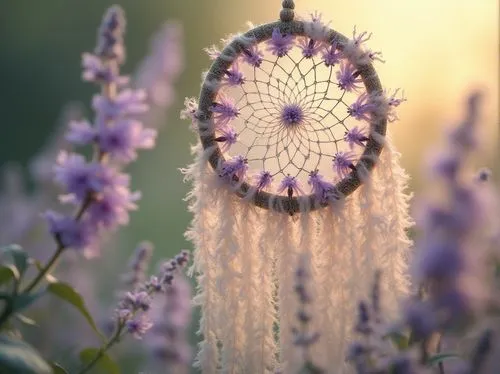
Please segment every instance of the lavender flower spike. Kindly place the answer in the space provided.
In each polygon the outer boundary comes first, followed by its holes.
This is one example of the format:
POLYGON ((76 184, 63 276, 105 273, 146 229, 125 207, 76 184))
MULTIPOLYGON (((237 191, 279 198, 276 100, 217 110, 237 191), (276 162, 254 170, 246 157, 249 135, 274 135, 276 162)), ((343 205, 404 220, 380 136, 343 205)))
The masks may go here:
POLYGON ((287 193, 287 197, 291 198, 295 192, 296 195, 304 195, 304 191, 300 188, 298 180, 294 177, 290 175, 287 175, 281 182, 277 191, 279 193, 283 193, 286 189, 287 193))
POLYGON ((348 62, 342 61, 340 65, 340 68, 336 75, 338 82, 338 86, 343 90, 350 92, 359 89, 362 82, 362 80, 359 73, 354 66, 348 62))
POLYGON ((276 27, 273 31, 271 39, 268 42, 268 46, 267 50, 273 54, 279 57, 283 57, 290 51, 293 46, 294 40, 294 36, 280 33, 282 32, 276 27))
POLYGON ((352 152, 339 152, 334 156, 333 165, 335 170, 338 176, 342 178, 346 177, 350 171, 356 171, 354 164, 355 156, 352 152))

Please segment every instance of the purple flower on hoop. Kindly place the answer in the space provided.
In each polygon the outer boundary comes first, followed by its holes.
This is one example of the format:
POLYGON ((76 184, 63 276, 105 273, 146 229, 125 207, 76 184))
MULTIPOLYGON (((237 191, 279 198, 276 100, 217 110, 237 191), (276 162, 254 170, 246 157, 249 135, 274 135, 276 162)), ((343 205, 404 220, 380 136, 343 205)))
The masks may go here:
POLYGON ((333 161, 333 165, 334 169, 339 177, 344 178, 347 176, 350 171, 355 171, 356 169, 354 165, 355 155, 351 152, 338 152, 334 157, 333 161))
POLYGON ((348 114, 354 118, 358 120, 370 121, 371 118, 370 115, 371 112, 377 109, 377 105, 373 103, 369 102, 369 95, 365 92, 359 96, 357 100, 352 104, 350 106, 347 110, 348 114))
POLYGON ((356 70, 356 69, 350 62, 342 61, 340 65, 340 70, 336 74, 337 79, 338 81, 338 85, 341 89, 349 92, 360 88, 359 84, 363 81, 360 76, 360 72, 356 70))
POLYGON ((274 28, 271 39, 267 42, 268 46, 267 50, 273 54, 279 57, 283 57, 290 51, 293 46, 294 40, 294 35, 282 34, 278 28, 274 28))
POLYGON ((310 39, 306 38, 301 38, 299 44, 299 45, 302 50, 302 55, 306 58, 311 58, 319 53, 323 46, 323 43, 315 40, 311 38, 310 39))
POLYGON ((238 63, 234 63, 230 69, 225 72, 226 76, 223 83, 229 86, 239 86, 244 84, 245 80, 243 74, 239 69, 238 63))
POLYGON ((218 102, 214 102, 210 110, 214 113, 214 118, 217 126, 221 127, 225 126, 232 120, 239 116, 239 111, 231 99, 221 95, 219 95, 218 102))
POLYGON ((222 134, 216 138, 215 139, 216 142, 224 143, 223 144, 220 148, 222 152, 227 152, 231 146, 237 142, 238 135, 234 128, 227 126, 220 129, 219 128, 219 132, 222 134))
POLYGON ((247 159, 240 155, 234 157, 231 159, 224 162, 219 173, 219 177, 223 178, 230 182, 236 177, 237 177, 239 181, 243 179, 248 168, 248 163, 247 159))
POLYGON ((255 185, 258 191, 265 189, 271 185, 273 179, 271 173, 267 171, 262 171, 257 175, 255 177, 255 185))
POLYGON ((338 50, 337 49, 337 45, 338 44, 334 43, 329 47, 328 47, 326 51, 324 52, 322 57, 324 62, 327 67, 334 66, 335 64, 340 63, 342 56, 342 52, 338 50))
POLYGON ((356 27, 354 27, 353 32, 353 39, 354 45, 359 46, 370 39, 372 35, 372 33, 368 33, 367 31, 362 32, 358 35, 355 34, 357 34, 356 27))
POLYGON ((323 177, 319 174, 318 170, 317 170, 310 173, 308 181, 312 188, 312 191, 320 202, 321 203, 326 203, 335 196, 336 189, 334 185, 324 180, 323 177))
POLYGON ((287 175, 281 182, 277 191, 279 193, 283 193, 286 189, 288 198, 292 198, 293 194, 300 195, 304 195, 303 191, 300 187, 298 182, 296 178, 290 175, 287 175))
POLYGON ((364 142, 369 140, 369 139, 363 130, 359 129, 357 126, 350 129, 350 130, 345 133, 344 139, 349 145, 352 151, 354 145, 358 145, 363 147, 365 146, 364 142))
POLYGON ((257 45, 253 45, 249 48, 243 49, 243 61, 255 67, 260 67, 262 63, 263 57, 263 53, 259 49, 257 45))

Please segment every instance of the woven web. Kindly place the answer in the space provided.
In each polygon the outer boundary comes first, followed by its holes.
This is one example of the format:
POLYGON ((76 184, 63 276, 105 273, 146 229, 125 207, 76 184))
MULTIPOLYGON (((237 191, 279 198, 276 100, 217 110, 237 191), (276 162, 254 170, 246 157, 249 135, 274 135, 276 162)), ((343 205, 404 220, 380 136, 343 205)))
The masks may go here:
MULTIPOLYGON (((240 112, 238 117, 230 123, 238 134, 238 140, 227 152, 229 156, 243 155, 248 161, 250 175, 263 170, 271 172, 274 180, 279 180, 288 175, 294 176, 302 183, 306 183, 310 172, 317 170, 330 180, 339 180, 332 167, 333 159, 336 153, 350 150, 343 138, 347 130, 361 124, 348 115, 347 109, 356 99, 359 93, 355 94, 346 92, 338 87, 336 75, 338 65, 327 67, 322 59, 321 53, 311 58, 303 58, 301 49, 296 46, 286 56, 279 58, 267 52, 260 67, 253 67, 243 62, 238 63, 239 69, 244 73, 245 83, 239 86, 223 87, 224 94, 232 98, 240 112), (304 117, 302 122, 292 128, 283 125, 281 117, 284 106, 297 103, 302 110, 304 117)), ((265 45, 261 45, 261 50, 265 50, 265 45)))

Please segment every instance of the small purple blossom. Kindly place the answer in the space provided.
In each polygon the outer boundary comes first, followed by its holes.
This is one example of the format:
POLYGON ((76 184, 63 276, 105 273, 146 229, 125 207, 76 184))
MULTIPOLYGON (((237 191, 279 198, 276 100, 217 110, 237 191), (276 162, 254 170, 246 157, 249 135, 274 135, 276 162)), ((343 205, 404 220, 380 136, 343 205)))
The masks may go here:
POLYGON ((128 332, 138 339, 142 339, 144 335, 153 325, 145 315, 141 315, 137 317, 126 322, 126 327, 128 332))
POLYGON ((350 92, 356 90, 360 88, 360 83, 362 83, 362 78, 361 80, 360 74, 352 64, 342 60, 339 70, 336 75, 338 82, 338 86, 343 90, 350 92))
POLYGON ((97 132, 88 121, 85 120, 81 121, 74 121, 70 122, 69 126, 69 130, 66 135, 66 139, 72 143, 76 145, 87 145, 93 143, 97 138, 97 132))
POLYGON ((294 35, 282 34, 278 27, 273 30, 271 39, 267 42, 268 46, 267 51, 271 52, 274 55, 281 57, 285 56, 292 48, 294 43, 294 35))
POLYGON ((358 120, 370 121, 372 112, 377 109, 377 105, 369 101, 369 96, 367 92, 361 94, 355 102, 351 104, 347 110, 348 114, 354 118, 358 120))
POLYGON ((302 50, 302 55, 306 58, 311 58, 317 55, 322 48, 323 47, 323 43, 312 39, 305 38, 301 38, 299 44, 299 45, 302 50))
POLYGON ((220 129, 219 130, 220 134, 221 135, 216 138, 215 139, 216 142, 223 143, 223 147, 222 145, 221 150, 223 152, 227 152, 231 146, 235 144, 237 142, 238 138, 238 134, 234 128, 227 126, 220 129))
POLYGON ((413 335, 416 340, 420 341, 429 337, 437 328, 437 323, 436 316, 432 307, 427 303, 415 300, 407 302, 404 306, 403 311, 403 321, 410 328, 413 335))
POLYGON ((103 84, 115 83, 120 86, 128 84, 130 80, 128 76, 120 76, 110 67, 104 64, 99 57, 89 53, 84 53, 82 56, 82 65, 83 69, 82 78, 85 81, 98 83, 103 84))
POLYGON ((351 150, 354 148, 354 145, 358 145, 363 147, 365 146, 364 142, 368 141, 369 139, 365 133, 365 131, 355 126, 345 133, 344 138, 344 140, 348 143, 351 150))
POLYGON ((388 120, 389 122, 393 122, 399 119, 394 109, 407 100, 404 96, 404 94, 402 91, 400 97, 396 97, 399 95, 400 89, 396 89, 393 94, 387 97, 388 112, 387 114, 388 120))
POLYGON ((123 64, 125 57, 125 52, 123 40, 123 36, 125 32, 125 28, 126 24, 124 12, 122 8, 118 6, 111 6, 104 16, 98 32, 98 41, 95 50, 95 54, 104 60, 112 61, 118 64, 123 64))
POLYGON ((302 109, 300 105, 296 104, 289 104, 284 106, 281 110, 280 118, 281 122, 285 127, 289 128, 293 128, 300 124, 304 119, 304 114, 302 109))
POLYGON ((336 190, 334 185, 324 180, 322 174, 321 176, 317 170, 310 173, 308 181, 312 188, 312 191, 320 202, 321 203, 327 203, 330 199, 334 197, 336 190))
POLYGON ((228 70, 226 70, 225 74, 226 76, 223 82, 229 86, 240 86, 244 84, 245 80, 245 78, 242 72, 241 72, 237 63, 236 63, 232 65, 232 67, 228 70))
POLYGON ((247 159, 240 155, 241 156, 236 156, 231 159, 224 162, 219 173, 219 177, 226 179, 230 182, 236 177, 237 177, 239 181, 243 179, 248 168, 248 163, 247 159))
POLYGON ((214 113, 214 118, 217 126, 222 127, 226 126, 230 121, 238 117, 240 113, 238 108, 237 108, 232 100, 224 96, 219 95, 219 102, 214 102, 210 110, 214 113))
POLYGON ((341 51, 337 49, 337 45, 338 44, 334 43, 325 50, 322 57, 324 62, 327 67, 335 66, 336 64, 340 63, 342 57, 342 53, 341 51))
POLYGON ((254 67, 260 67, 262 63, 263 57, 264 55, 262 51, 260 51, 257 45, 253 45, 249 48, 247 48, 243 49, 243 61, 249 64, 254 67))
POLYGON ((353 32, 353 39, 354 45, 359 46, 367 41, 371 38, 372 34, 365 31, 357 35, 357 32, 356 27, 354 27, 353 32))
POLYGON ((137 209, 136 201, 140 199, 140 193, 132 193, 126 188, 122 187, 111 190, 106 191, 98 196, 90 206, 88 209, 89 220, 99 226, 109 229, 115 228, 119 225, 127 225, 129 221, 129 211, 137 209))
POLYGON ((64 186, 67 193, 75 197, 76 199, 81 201, 87 197, 89 193, 100 189, 100 183, 97 176, 97 170, 102 167, 97 164, 87 164, 83 156, 73 153, 69 154, 65 152, 61 152, 58 157, 56 166, 54 168, 56 182, 64 186))
POLYGON ((262 170, 259 174, 255 176, 255 184, 257 191, 259 191, 265 189, 271 185, 273 179, 271 173, 268 171, 262 170))
POLYGON ((344 178, 347 176, 350 171, 356 171, 354 164, 355 159, 355 155, 351 152, 339 152, 334 156, 333 163, 334 169, 339 177, 344 178))
POLYGON ((296 195, 304 195, 303 191, 300 187, 297 178, 287 174, 281 182, 278 188, 277 193, 281 193, 285 191, 287 192, 287 197, 291 198, 295 192, 296 195))
POLYGON ((146 112, 149 108, 147 104, 145 104, 146 96, 145 91, 141 90, 123 89, 115 98, 111 99, 102 95, 96 95, 93 99, 92 105, 94 110, 103 116, 105 120, 110 119, 114 119, 131 115, 137 115, 146 112))
POLYGON ((77 250, 84 250, 95 245, 97 237, 97 229, 87 221, 76 221, 74 218, 62 215, 53 211, 47 211, 43 215, 49 225, 49 232, 66 248, 71 248, 77 250))
POLYGON ((99 144, 101 151, 109 154, 113 159, 124 162, 129 162, 137 159, 137 149, 149 149, 154 148, 157 131, 153 129, 145 128, 141 122, 133 120, 122 119, 118 121, 112 126, 107 126, 101 127, 98 136, 99 144))
POLYGON ((127 292, 121 304, 121 309, 128 309, 134 312, 139 311, 137 310, 147 311, 149 310, 152 300, 148 293, 144 291, 140 291, 138 292, 127 292))

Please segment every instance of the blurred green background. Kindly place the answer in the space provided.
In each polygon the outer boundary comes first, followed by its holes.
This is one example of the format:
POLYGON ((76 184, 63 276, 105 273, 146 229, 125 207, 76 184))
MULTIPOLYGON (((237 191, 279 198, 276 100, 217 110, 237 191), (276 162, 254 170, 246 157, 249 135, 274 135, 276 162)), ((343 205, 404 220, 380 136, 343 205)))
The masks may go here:
MULTIPOLYGON (((56 128, 61 109, 68 102, 80 101, 86 106, 85 114, 91 118, 89 103, 96 87, 81 81, 80 57, 82 52, 94 50, 96 30, 107 7, 117 2, 125 9, 127 16, 127 61, 123 69, 126 74, 132 74, 149 50, 150 39, 166 20, 177 20, 184 27, 185 69, 176 87, 176 100, 161 131, 157 147, 152 151, 142 152, 139 159, 130 169, 133 175, 133 186, 143 192, 140 210, 133 213, 130 226, 118 235, 118 244, 123 257, 116 261, 122 264, 138 241, 146 239, 155 243, 158 257, 166 257, 192 246, 182 237, 190 219, 183 199, 190 187, 183 183, 179 169, 191 162, 190 147, 197 139, 189 130, 189 123, 178 118, 185 96, 198 96, 202 72, 209 67, 210 61, 202 50, 229 34, 246 30, 246 20, 258 24, 277 19, 281 1, 187 0, 178 1, 158 0, 87 1, 75 0, 0 0, 0 114, 2 130, 0 153, 0 166, 13 160, 27 166, 31 158, 45 143, 56 128)), ((403 154, 403 163, 412 177, 412 189, 418 192, 422 189, 424 178, 422 167, 431 147, 439 143, 444 127, 461 118, 464 98, 471 89, 479 88, 486 93, 481 131, 484 148, 478 155, 474 166, 488 166, 499 172, 498 92, 499 72, 498 0, 399 0, 363 0, 355 1, 323 0, 296 0, 297 12, 306 16, 316 9, 322 11, 324 20, 333 20, 330 26, 350 37, 355 24, 359 31, 368 30, 374 33, 369 48, 383 51, 386 63, 377 65, 383 84, 391 89, 402 87, 409 101, 398 110, 400 121, 390 125, 396 145, 403 154)))

